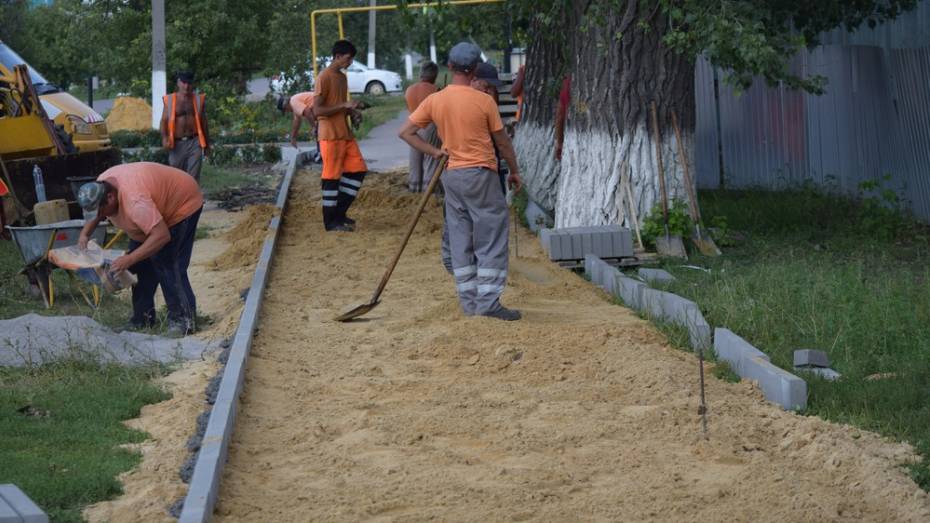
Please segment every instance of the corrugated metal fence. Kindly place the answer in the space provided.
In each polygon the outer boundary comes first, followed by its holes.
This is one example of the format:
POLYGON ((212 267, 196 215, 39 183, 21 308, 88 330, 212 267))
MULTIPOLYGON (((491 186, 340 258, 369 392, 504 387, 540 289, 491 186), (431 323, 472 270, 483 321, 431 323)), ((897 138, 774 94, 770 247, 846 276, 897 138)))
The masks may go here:
POLYGON ((705 60, 698 61, 695 79, 697 111, 696 134, 696 169, 700 188, 762 188, 775 190, 810 182, 835 191, 857 195, 861 182, 891 176, 884 186, 896 190, 916 215, 930 222, 930 3, 922 2, 917 9, 892 23, 854 33, 837 30, 824 35, 824 45, 792 59, 791 70, 802 75, 820 75, 828 78, 827 93, 818 97, 778 86, 769 88, 762 79, 738 96, 719 76, 719 99, 714 92, 715 69, 705 60))

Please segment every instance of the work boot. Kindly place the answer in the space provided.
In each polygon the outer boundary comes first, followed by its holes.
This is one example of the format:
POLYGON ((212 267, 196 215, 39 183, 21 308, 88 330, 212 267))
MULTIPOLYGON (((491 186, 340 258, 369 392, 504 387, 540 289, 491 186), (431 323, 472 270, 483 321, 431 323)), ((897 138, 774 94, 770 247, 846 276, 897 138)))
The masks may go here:
POLYGON ((347 216, 342 216, 342 221, 346 224, 354 227, 356 223, 357 222, 353 219, 347 216))
POLYGON ((327 232, 353 232, 354 228, 347 224, 341 223, 326 229, 327 232))
POLYGON ((505 321, 514 321, 522 319, 522 315, 520 311, 515 309, 509 309, 503 306, 498 309, 492 312, 481 314, 484 316, 492 318, 499 319, 505 321))

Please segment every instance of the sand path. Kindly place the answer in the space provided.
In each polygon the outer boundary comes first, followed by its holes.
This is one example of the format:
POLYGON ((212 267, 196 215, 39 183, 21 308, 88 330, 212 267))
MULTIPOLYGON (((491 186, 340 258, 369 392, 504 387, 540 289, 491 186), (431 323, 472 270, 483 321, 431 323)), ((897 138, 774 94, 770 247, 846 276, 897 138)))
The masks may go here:
POLYGON ((597 520, 754 521, 925 520, 930 518, 930 501, 900 466, 913 456, 909 448, 859 430, 785 412, 765 402, 753 386, 709 379, 710 440, 701 440, 697 412, 697 368, 693 355, 669 348, 661 333, 577 276, 544 261, 536 241, 524 231, 520 239, 521 258, 513 259, 504 303, 524 310, 525 320, 512 324, 459 314, 451 279, 440 266, 437 246, 441 217, 438 207, 430 204, 379 306, 362 321, 343 325, 331 320, 336 311, 367 299, 394 249, 415 201, 404 193, 401 174, 370 176, 354 211, 358 233, 322 234, 317 177, 305 174, 296 178, 247 372, 245 390, 217 508, 217 521, 398 521, 597 520))

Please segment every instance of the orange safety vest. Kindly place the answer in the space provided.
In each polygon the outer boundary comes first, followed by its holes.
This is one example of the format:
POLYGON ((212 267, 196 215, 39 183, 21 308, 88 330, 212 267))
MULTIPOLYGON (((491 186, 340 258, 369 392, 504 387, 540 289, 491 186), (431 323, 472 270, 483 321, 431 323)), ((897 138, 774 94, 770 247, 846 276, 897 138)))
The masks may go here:
MULTIPOLYGON (((194 104, 193 102, 196 129, 200 146, 204 149, 208 148, 200 117, 205 98, 205 94, 194 93, 194 104)), ((174 148, 175 142, 176 98, 177 92, 163 97, 163 103, 167 108, 170 104, 168 124, 169 130, 169 138, 170 148, 174 148)))

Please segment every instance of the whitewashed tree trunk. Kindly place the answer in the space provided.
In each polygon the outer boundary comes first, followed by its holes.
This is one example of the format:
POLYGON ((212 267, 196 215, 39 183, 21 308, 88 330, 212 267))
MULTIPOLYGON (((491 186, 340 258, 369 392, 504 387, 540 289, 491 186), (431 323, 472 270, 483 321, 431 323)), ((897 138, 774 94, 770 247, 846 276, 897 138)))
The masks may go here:
POLYGON ((654 4, 631 0, 576 0, 554 18, 565 27, 532 25, 532 39, 527 56, 527 116, 515 140, 531 199, 555 211, 556 227, 628 223, 620 201, 626 197, 620 186, 622 166, 629 166, 635 211, 641 224, 660 199, 654 136, 650 118, 649 104, 656 102, 667 191, 670 205, 675 200, 685 200, 682 163, 671 122, 671 111, 678 113, 687 160, 693 165, 694 93, 694 64, 665 46, 663 39, 669 23, 654 4), (573 80, 561 162, 551 160, 555 144, 552 128, 559 83, 566 74, 573 80), (552 33, 568 34, 568 40, 555 39, 562 48, 554 48, 552 33))
POLYGON ((552 125, 544 126, 534 122, 527 122, 519 124, 514 139, 514 145, 521 168, 522 178, 530 199, 545 209, 551 212, 555 210, 558 196, 560 167, 559 161, 555 159, 553 144, 555 143, 554 130, 552 125))
MULTIPOLYGON (((629 209, 624 210, 629 204, 620 184, 623 165, 628 166, 635 210, 640 222, 649 215, 654 205, 660 202, 660 191, 654 142, 643 124, 621 136, 612 136, 606 132, 581 132, 571 129, 567 131, 564 144, 555 210, 556 227, 565 227, 612 224, 622 224, 629 227, 629 209)), ((662 131, 662 153, 669 204, 674 200, 687 201, 683 181, 683 166, 680 160, 672 128, 662 131)), ((682 137, 687 152, 691 150, 692 141, 689 134, 682 137)))

